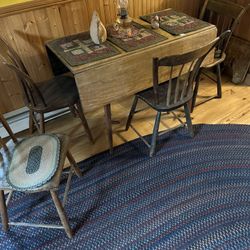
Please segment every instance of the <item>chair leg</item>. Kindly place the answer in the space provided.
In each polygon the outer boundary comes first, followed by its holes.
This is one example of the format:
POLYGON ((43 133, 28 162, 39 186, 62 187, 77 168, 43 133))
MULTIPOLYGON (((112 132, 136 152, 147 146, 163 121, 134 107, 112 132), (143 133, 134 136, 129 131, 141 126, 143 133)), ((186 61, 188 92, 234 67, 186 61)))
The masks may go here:
POLYGON ((10 201, 13 195, 14 191, 12 190, 13 191, 9 191, 5 204, 6 204, 6 207, 8 207, 10 201))
POLYGON ((79 100, 76 105, 78 110, 78 113, 83 125, 88 136, 90 141, 93 143, 94 143, 94 142, 91 132, 89 128, 88 123, 83 112, 82 106, 80 100, 79 100))
POLYGON ((71 165, 69 172, 66 185, 63 198, 62 206, 65 207, 65 205, 67 201, 68 194, 70 189, 70 186, 73 174, 73 168, 71 165))
POLYGON ((29 111, 29 133, 32 134, 33 134, 33 133, 35 129, 34 122, 33 118, 34 120, 34 112, 30 110, 29 111))
POLYGON ((69 107, 70 111, 73 115, 75 117, 77 117, 78 116, 77 111, 74 105, 69 107))
POLYGON ((70 187, 72 177, 73 173, 73 170, 75 174, 79 177, 83 176, 81 171, 77 165, 76 161, 75 160, 70 152, 71 151, 67 151, 67 153, 66 155, 71 165, 70 168, 69 174, 67 180, 66 186, 63 199, 63 204, 62 202, 63 207, 65 206, 67 199, 68 194, 70 187))
POLYGON ((159 127, 161 116, 161 112, 157 112, 157 115, 155 121, 153 132, 151 140, 150 154, 150 158, 151 157, 155 154, 156 142, 158 134, 159 127))
POLYGON ((111 104, 108 104, 104 106, 104 117, 107 130, 108 136, 109 149, 111 154, 113 153, 113 145, 112 128, 111 108, 111 104))
POLYGON ((188 129, 189 132, 191 137, 194 137, 193 126, 192 127, 192 122, 190 114, 190 112, 189 107, 187 102, 184 106, 185 115, 186 117, 186 121, 188 129))
POLYGON ((45 132, 45 127, 44 114, 42 113, 38 114, 40 115, 40 122, 39 120, 40 124, 40 129, 39 133, 40 133, 44 134, 45 132))
POLYGON ((201 73, 201 69, 200 69, 196 78, 194 91, 191 105, 191 113, 193 112, 196 102, 196 100, 198 92, 200 80, 201 73))
POLYGON ((217 69, 216 68, 217 72, 217 98, 221 98, 222 96, 222 85, 221 72, 221 68, 219 63, 216 67, 217 69))
POLYGON ((9 226, 8 225, 8 218, 7 209, 5 201, 4 192, 3 190, 0 190, 0 210, 2 222, 3 228, 4 231, 8 231, 9 226))
POLYGON ((56 208, 62 224, 68 237, 71 238, 72 238, 73 234, 69 224, 68 221, 67 217, 66 217, 64 209, 55 191, 50 191, 51 196, 56 208))
POLYGON ((128 130, 130 125, 136 109, 138 101, 138 97, 136 96, 135 95, 134 99, 129 115, 127 121, 125 130, 127 131, 128 130))
POLYGON ((81 177, 82 175, 82 173, 77 164, 75 160, 70 151, 69 152, 68 150, 66 155, 71 165, 71 166, 78 177, 81 177))

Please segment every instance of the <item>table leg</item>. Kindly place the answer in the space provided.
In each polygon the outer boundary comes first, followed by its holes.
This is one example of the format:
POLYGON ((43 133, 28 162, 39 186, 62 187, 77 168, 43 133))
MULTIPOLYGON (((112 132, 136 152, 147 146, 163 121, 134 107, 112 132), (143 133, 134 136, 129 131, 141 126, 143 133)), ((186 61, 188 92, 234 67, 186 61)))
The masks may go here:
POLYGON ((9 226, 8 225, 8 217, 6 205, 5 201, 4 192, 3 190, 0 190, 0 212, 2 220, 2 224, 4 232, 5 231, 7 231, 9 226))
POLYGON ((108 140, 110 153, 114 152, 113 151, 113 143, 112 132, 112 128, 111 111, 111 104, 108 104, 104 106, 104 113, 105 123, 107 130, 108 136, 108 140))

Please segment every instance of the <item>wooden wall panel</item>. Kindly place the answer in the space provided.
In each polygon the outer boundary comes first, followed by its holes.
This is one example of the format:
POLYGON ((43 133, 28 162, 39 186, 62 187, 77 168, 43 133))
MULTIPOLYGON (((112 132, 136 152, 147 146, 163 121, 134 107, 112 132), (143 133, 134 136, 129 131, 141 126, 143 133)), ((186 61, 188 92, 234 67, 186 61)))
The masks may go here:
MULTIPOLYGON (((249 26, 250 22, 250 9, 248 9, 247 13, 244 15, 240 23, 240 24, 235 32, 235 35, 246 40, 250 41, 250 30, 249 26)), ((250 0, 232 0, 235 2, 244 6, 247 6, 245 5, 250 4, 250 0)))
MULTIPOLYGON (((0 64, 0 112, 4 113, 5 112, 11 111, 15 109, 23 106, 23 103, 21 94, 21 90, 15 79, 14 75, 9 72, 8 69, 0 64)), ((9 42, 17 51, 16 43, 13 42, 12 36, 13 32, 7 27, 10 25, 10 20, 8 20, 8 18, 1 19, 0 17, 0 22, 1 32, 2 36, 7 40, 9 40, 9 42)))
MULTIPOLYGON (((1 34, 16 50, 23 60, 31 76, 36 81, 49 79, 52 74, 44 46, 45 41, 59 37, 88 30, 93 11, 97 10, 102 20, 106 25, 112 23, 116 18, 116 8, 114 0, 36 0, 34 2, 16 6, 11 6, 8 8, 0 9, 0 16, 1 34)), ((187 13, 194 16, 197 16, 201 0, 129 0, 129 12, 132 17, 137 17, 140 15, 168 8, 173 8, 187 13)), ((9 112, 23 106, 21 91, 17 82, 11 72, 5 69, 1 65, 0 70, 1 74, 0 79, 0 112, 9 112)))

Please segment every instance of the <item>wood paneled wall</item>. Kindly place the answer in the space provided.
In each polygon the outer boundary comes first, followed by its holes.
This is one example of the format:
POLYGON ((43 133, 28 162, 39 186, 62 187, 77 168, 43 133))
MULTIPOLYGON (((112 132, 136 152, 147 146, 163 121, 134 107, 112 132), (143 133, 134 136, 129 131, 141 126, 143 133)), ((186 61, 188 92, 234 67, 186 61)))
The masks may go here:
MULTIPOLYGON (((1 34, 16 50, 22 58, 32 77, 35 81, 46 80, 52 76, 51 68, 49 64, 44 46, 45 41, 59 37, 79 32, 88 30, 93 10, 97 10, 102 20, 105 24, 110 24, 116 19, 116 11, 115 0, 34 0, 34 1, 3 8, 0 8, 0 20, 1 34)), ((204 0, 129 0, 129 14, 133 17, 171 7, 194 16, 198 15, 199 9, 204 0)), ((14 75, 5 68, 0 66, 0 112, 8 112, 22 107, 23 103, 20 89, 14 75)), ((244 16, 240 26, 236 31, 236 35, 246 40, 250 41, 250 31, 249 27, 250 11, 244 16)), ((250 0, 230 0, 243 5, 250 3, 250 0)))
MULTIPOLYGON (((250 21, 250 7, 247 12, 243 17, 235 33, 235 35, 246 40, 250 41, 250 27, 249 29, 250 21)), ((247 6, 245 5, 250 4, 250 0, 231 0, 233 1, 244 6, 247 6)))
MULTIPOLYGON (((97 10, 101 18, 105 24, 110 24, 116 19, 116 8, 114 0, 40 0, 36 0, 30 3, 21 4, 17 6, 11 6, 8 8, 0 9, 0 20, 1 34, 16 50, 23 60, 30 74, 35 81, 46 80, 52 76, 51 68, 49 64, 44 46, 45 41, 59 37, 79 32, 88 30, 93 10, 97 10)), ((200 0, 129 0, 129 12, 131 16, 136 17, 143 14, 152 12, 171 7, 189 14, 195 16, 198 12, 200 0)), ((0 112, 8 112, 19 108, 23 106, 21 91, 12 73, 1 66, 0 71, 0 112)))

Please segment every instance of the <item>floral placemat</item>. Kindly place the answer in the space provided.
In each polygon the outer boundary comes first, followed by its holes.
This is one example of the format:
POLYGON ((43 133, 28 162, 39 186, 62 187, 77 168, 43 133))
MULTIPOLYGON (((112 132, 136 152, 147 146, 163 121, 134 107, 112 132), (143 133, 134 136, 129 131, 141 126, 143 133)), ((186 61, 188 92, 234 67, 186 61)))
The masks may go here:
POLYGON ((139 17, 141 18, 141 19, 150 23, 153 17, 157 15, 159 17, 160 27, 161 28, 166 31, 174 35, 179 35, 185 33, 186 33, 200 29, 208 26, 212 24, 210 24, 201 20, 192 17, 180 12, 171 9, 165 10, 139 17))
POLYGON ((93 43, 90 37, 89 32, 81 33, 61 38, 51 41, 46 44, 56 55, 60 55, 64 60, 72 66, 77 66, 88 63, 107 58, 120 54, 119 50, 114 47, 110 42, 106 41, 107 42, 100 44, 102 45, 97 45, 93 43))
POLYGON ((108 40, 115 44, 116 45, 120 48, 127 52, 133 51, 139 49, 158 43, 167 39, 167 38, 157 33, 150 29, 148 29, 141 25, 133 21, 130 27, 124 28, 121 27, 117 30, 115 30, 113 26, 108 27, 107 32, 108 30, 108 40))

